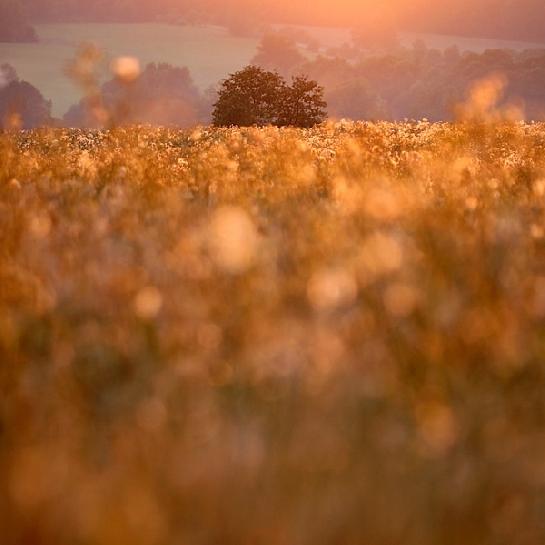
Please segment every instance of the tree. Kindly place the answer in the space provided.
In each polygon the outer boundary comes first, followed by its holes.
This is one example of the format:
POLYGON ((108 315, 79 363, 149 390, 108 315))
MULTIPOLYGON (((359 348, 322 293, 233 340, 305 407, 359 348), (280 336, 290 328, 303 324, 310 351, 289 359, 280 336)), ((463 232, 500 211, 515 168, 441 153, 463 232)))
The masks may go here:
POLYGON ((218 93, 218 99, 214 106, 212 117, 214 126, 262 126, 278 124, 280 102, 285 90, 285 82, 281 76, 274 72, 269 72, 256 66, 249 66, 244 69, 232 75, 223 82, 218 93))
MULTIPOLYGON (((195 85, 187 68, 174 67, 165 63, 147 65, 142 73, 129 81, 118 76, 102 85, 99 93, 101 106, 108 114, 110 123, 119 124, 146 124, 185 127, 193 125, 204 119, 204 102, 199 91, 195 85)), ((65 124, 77 127, 99 127, 104 125, 104 119, 94 114, 96 98, 91 96, 84 99, 70 109, 64 117, 65 124)))
POLYGON ((0 86, 0 128, 17 128, 28 129, 48 125, 52 123, 51 112, 51 102, 46 100, 38 90, 28 82, 19 80, 13 68, 8 65, 1 65, 0 70, 5 82, 3 87, 0 86))
POLYGON ((310 127, 325 121, 327 105, 323 99, 323 88, 313 81, 304 76, 295 77, 290 87, 277 72, 269 72, 254 66, 250 66, 230 76, 223 82, 218 93, 218 100, 214 105, 213 120, 214 126, 263 126, 267 125, 284 126, 310 127))
POLYGON ((0 42, 34 42, 38 41, 36 33, 32 26, 28 23, 18 0, 2 0, 0 3, 0 42))
POLYGON ((257 53, 251 62, 254 65, 269 70, 275 70, 285 77, 290 76, 295 68, 303 63, 305 59, 299 51, 294 41, 285 35, 278 33, 269 33, 264 36, 259 44, 257 53))
POLYGON ((389 117, 384 100, 373 91, 365 80, 361 78, 341 84, 329 92, 327 96, 332 115, 338 118, 345 118, 357 120, 363 119, 368 120, 372 120, 385 119, 389 117))
POLYGON ((3 63, 0 67, 0 90, 6 86, 13 81, 18 79, 16 71, 14 67, 7 63, 3 63))
POLYGON ((445 62, 450 65, 454 65, 459 62, 461 58, 461 54, 459 49, 457 45, 454 45, 449 47, 444 50, 443 55, 445 62))
POLYGON ((324 89, 315 81, 309 79, 305 76, 298 76, 292 79, 292 85, 284 87, 284 98, 281 103, 282 111, 280 122, 281 125, 309 128, 325 121, 327 114, 326 110, 327 104, 324 99, 324 89))
POLYGON ((321 46, 320 40, 316 36, 311 30, 305 30, 301 27, 295 26, 285 26, 277 29, 276 34, 284 36, 294 44, 305 47, 309 51, 318 52, 321 46))

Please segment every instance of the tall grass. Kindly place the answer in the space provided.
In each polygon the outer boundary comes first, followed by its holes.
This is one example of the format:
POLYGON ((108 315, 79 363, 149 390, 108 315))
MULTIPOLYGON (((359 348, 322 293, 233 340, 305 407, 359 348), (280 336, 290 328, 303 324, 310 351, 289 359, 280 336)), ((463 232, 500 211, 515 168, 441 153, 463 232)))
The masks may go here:
POLYGON ((545 125, 497 122, 444 124, 336 123, 310 130, 233 129, 186 132, 132 128, 99 132, 41 131, 0 136, 0 488, 0 541, 8 545, 153 545, 172 544, 361 545, 538 545, 545 537, 545 125))

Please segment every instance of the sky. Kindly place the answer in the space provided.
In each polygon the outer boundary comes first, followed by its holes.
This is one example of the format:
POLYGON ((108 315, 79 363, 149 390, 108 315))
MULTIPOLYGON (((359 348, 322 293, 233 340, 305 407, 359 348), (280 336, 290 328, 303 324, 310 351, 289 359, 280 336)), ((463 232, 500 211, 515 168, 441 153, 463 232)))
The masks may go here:
POLYGON ((505 34, 511 32, 524 39, 525 31, 529 36, 540 32, 545 24, 545 11, 543 0, 273 0, 245 0, 249 5, 264 4, 273 9, 279 17, 296 18, 304 22, 313 21, 322 24, 336 24, 352 26, 362 25, 369 22, 379 24, 383 22, 395 23, 402 27, 410 27, 433 31, 448 31, 454 28, 461 33, 467 32, 484 37, 498 37, 493 34, 505 34))

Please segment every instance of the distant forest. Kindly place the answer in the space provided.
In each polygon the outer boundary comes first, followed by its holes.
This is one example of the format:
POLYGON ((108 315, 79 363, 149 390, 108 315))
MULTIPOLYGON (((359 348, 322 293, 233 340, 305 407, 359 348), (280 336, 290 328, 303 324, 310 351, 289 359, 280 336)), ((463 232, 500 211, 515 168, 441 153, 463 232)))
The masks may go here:
POLYGON ((396 0, 382 2, 378 9, 375 2, 366 4, 365 0, 338 0, 332 10, 330 0, 309 0, 293 2, 287 7, 286 2, 275 0, 124 0, 19 0, 22 6, 32 21, 138 21, 201 22, 223 24, 251 24, 277 23, 322 24, 354 27, 381 24, 382 20, 402 30, 480 37, 529 41, 545 41, 545 11, 542 0, 433 0, 396 0))
MULTIPOLYGON (((454 47, 443 52, 419 46, 369 57, 354 63, 340 57, 328 58, 320 56, 311 61, 293 58, 293 65, 286 66, 283 51, 273 50, 269 40, 259 49, 254 62, 269 70, 281 70, 289 81, 292 74, 304 74, 324 87, 329 114, 333 119, 378 120, 428 119, 434 121, 457 119, 460 105, 466 103, 469 91, 479 82, 489 81, 493 74, 501 75, 498 93, 493 105, 505 111, 519 112, 528 120, 545 120, 545 51, 522 52, 491 50, 482 54, 462 53, 454 47)), ((138 78, 129 84, 115 77, 101 86, 100 95, 84 98, 70 109, 62 119, 51 119, 51 103, 29 84, 18 79, 14 69, 6 65, 0 67, 0 80, 10 84, 0 90, 0 127, 17 112, 23 127, 33 127, 51 123, 72 127, 100 127, 95 115, 98 96, 100 109, 118 124, 147 124, 185 127, 210 123, 210 116, 217 94, 211 90, 203 93, 194 84, 189 70, 164 64, 149 64, 138 78)))

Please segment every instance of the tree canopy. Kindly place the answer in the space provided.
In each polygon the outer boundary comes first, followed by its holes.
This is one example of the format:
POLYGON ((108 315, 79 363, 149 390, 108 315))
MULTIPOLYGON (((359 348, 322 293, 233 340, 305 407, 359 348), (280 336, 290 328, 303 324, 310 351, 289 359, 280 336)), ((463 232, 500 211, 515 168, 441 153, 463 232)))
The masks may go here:
POLYGON ((298 76, 293 78, 291 86, 285 86, 281 108, 282 114, 280 120, 280 125, 309 128, 325 120, 327 104, 324 98, 324 89, 316 81, 312 80, 305 76, 298 76))
POLYGON ((28 129, 52 124, 51 111, 51 102, 45 99, 39 91, 29 83, 18 78, 16 72, 10 65, 5 64, 0 67, 0 128, 7 128, 28 129))
POLYGON ((212 116, 214 125, 219 126, 264 126, 268 125, 285 126, 310 127, 325 121, 327 103, 323 99, 324 89, 316 83, 303 76, 295 77, 290 85, 276 72, 268 71, 256 66, 250 66, 233 74, 222 83, 212 116))

